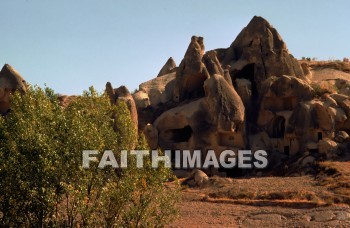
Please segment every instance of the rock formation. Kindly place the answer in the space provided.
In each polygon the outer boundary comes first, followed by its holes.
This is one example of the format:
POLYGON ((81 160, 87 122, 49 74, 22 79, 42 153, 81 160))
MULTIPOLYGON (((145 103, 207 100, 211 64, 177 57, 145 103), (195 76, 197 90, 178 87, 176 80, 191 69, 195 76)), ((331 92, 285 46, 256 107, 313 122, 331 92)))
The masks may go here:
POLYGON ((73 95, 71 96, 63 95, 59 95, 58 97, 59 105, 64 108, 68 106, 71 102, 74 102, 77 97, 78 96, 73 95))
POLYGON ((242 30, 238 36, 228 49, 223 53, 221 65, 231 65, 231 74, 233 79, 240 78, 244 78, 249 80, 252 82, 253 94, 255 89, 259 92, 261 87, 261 83, 266 79, 272 76, 276 76, 278 77, 284 75, 295 76, 304 80, 304 73, 299 63, 288 51, 286 45, 277 31, 263 18, 255 16, 246 27, 242 30))
POLYGON ((25 81, 22 77, 13 67, 8 64, 5 64, 0 72, 0 114, 4 115, 5 114, 10 110, 10 95, 17 90, 18 91, 23 94, 26 92, 26 88, 27 86, 25 81))
POLYGON ((273 167, 277 167, 290 156, 299 156, 294 166, 298 164, 309 167, 315 159, 331 156, 322 153, 338 154, 343 144, 349 139, 350 125, 350 82, 344 78, 328 80, 328 87, 338 89, 328 90, 321 96, 312 79, 314 73, 307 63, 302 65, 289 53, 286 45, 276 30, 262 17, 254 17, 233 42, 229 48, 212 50, 205 52, 203 37, 193 36, 183 59, 178 67, 169 59, 156 78, 141 84, 138 91, 133 95, 139 115, 140 129, 144 129, 145 137, 152 148, 191 150, 200 149, 204 155, 210 148, 218 153, 226 149, 237 151, 238 149, 267 150, 273 167))
POLYGON ((111 104, 113 105, 117 105, 117 102, 120 100, 124 101, 126 104, 130 112, 131 118, 136 128, 138 127, 138 116, 136 106, 134 100, 132 96, 128 90, 125 86, 120 86, 119 88, 113 89, 113 88, 110 82, 107 82, 106 85, 106 92, 110 99, 111 104))
POLYGON ((176 64, 172 57, 170 57, 162 68, 158 74, 157 78, 158 77, 171 73, 172 73, 176 71, 176 64))
MULTIPOLYGON (((155 78, 140 84, 138 89, 132 96, 125 86, 114 89, 110 83, 106 83, 106 91, 113 105, 122 100, 126 102, 135 125, 145 136, 150 148, 155 149, 159 148, 169 150, 201 150, 203 156, 213 149, 217 156, 224 150, 250 149, 254 151, 261 149, 267 151, 271 169, 284 170, 285 165, 305 167, 309 170, 318 159, 329 159, 340 158, 350 149, 350 65, 346 63, 330 65, 333 71, 316 64, 300 63, 289 52, 286 45, 276 30, 262 17, 254 17, 228 48, 205 51, 203 37, 193 36, 179 67, 170 57, 155 78), (328 76, 329 71, 334 75, 328 76)), ((16 90, 25 93, 25 82, 13 68, 6 64, 0 73, 0 113, 5 114, 9 108, 9 95, 16 90)), ((70 100, 66 97, 59 97, 63 106, 70 100)), ((196 184, 201 183, 200 177, 196 184)))
POLYGON ((186 52, 184 58, 181 62, 176 72, 176 84, 174 92, 174 101, 178 102, 191 98, 203 97, 204 93, 203 85, 205 80, 210 76, 206 68, 204 63, 202 61, 204 53, 204 49, 203 37, 199 37, 193 36, 186 52))
POLYGON ((147 142, 150 148, 150 149, 154 150, 158 148, 158 133, 157 129, 150 124, 147 124, 144 129, 143 132, 145 136, 147 142))
POLYGON ((205 96, 192 102, 182 105, 176 107, 166 111, 154 122, 154 127, 159 131, 159 145, 161 148, 176 149, 190 149, 188 150, 200 149, 204 151, 212 149, 219 153, 222 149, 233 148, 245 148, 244 121, 244 107, 243 103, 233 87, 229 85, 223 76, 219 75, 214 75, 207 79, 204 84, 205 96))

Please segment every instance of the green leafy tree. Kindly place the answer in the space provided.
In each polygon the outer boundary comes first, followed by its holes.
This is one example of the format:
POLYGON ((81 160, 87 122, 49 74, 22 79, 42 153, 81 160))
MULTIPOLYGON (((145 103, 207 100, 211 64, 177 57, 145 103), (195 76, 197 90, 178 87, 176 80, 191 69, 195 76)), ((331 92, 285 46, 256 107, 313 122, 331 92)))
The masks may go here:
POLYGON ((167 187, 165 183, 172 176, 170 170, 163 167, 156 169, 151 168, 150 158, 146 159, 144 169, 138 169, 134 166, 136 158, 130 157, 127 169, 115 169, 111 167, 101 169, 97 168, 98 163, 93 163, 89 169, 83 169, 82 164, 82 150, 114 151, 117 159, 121 149, 133 149, 135 144, 140 149, 148 149, 142 135, 139 140, 129 112, 125 103, 121 102, 116 106, 111 106, 107 97, 103 94, 98 94, 92 87, 64 109, 60 107, 52 90, 48 89, 43 90, 38 87, 30 87, 26 95, 14 94, 12 101, 12 108, 9 115, 0 119, 0 225, 7 226, 32 226, 36 227, 49 226, 62 226, 66 227, 85 226, 104 226, 108 227, 117 225, 128 226, 163 226, 171 220, 176 212, 174 204, 178 198, 178 187, 167 187))

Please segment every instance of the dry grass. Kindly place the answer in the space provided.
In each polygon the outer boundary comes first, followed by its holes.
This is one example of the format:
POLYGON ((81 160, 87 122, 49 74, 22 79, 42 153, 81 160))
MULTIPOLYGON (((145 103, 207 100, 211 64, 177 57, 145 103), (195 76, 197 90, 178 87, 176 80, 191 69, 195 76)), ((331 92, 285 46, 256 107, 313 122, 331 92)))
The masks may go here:
POLYGON ((343 203, 350 204, 350 162, 334 162, 326 161, 328 162, 323 162, 319 163, 320 173, 318 176, 318 181, 322 186, 326 187, 329 191, 333 192, 333 201, 336 203, 343 203))
POLYGON ((216 200, 243 204, 260 205, 274 205, 299 207, 312 206, 320 206, 336 204, 350 204, 350 162, 323 162, 319 164, 319 174, 315 177, 311 176, 291 177, 268 177, 241 179, 211 178, 211 184, 200 191, 207 196, 206 200, 216 202, 216 200))
POLYGON ((226 199, 226 201, 232 201, 236 203, 256 205, 257 204, 262 205, 276 205, 285 206, 292 205, 293 207, 307 205, 319 206, 333 203, 332 200, 332 194, 325 186, 320 186, 313 176, 303 176, 301 177, 267 177, 244 179, 236 179, 224 182, 224 180, 219 181, 218 178, 212 178, 211 185, 202 190, 212 200, 219 200, 226 199))

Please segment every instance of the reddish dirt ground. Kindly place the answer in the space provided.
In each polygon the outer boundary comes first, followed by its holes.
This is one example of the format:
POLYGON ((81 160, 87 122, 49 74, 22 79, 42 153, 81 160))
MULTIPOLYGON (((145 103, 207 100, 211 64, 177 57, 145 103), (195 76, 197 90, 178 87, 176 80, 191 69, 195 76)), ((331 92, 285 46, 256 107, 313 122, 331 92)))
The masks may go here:
POLYGON ((340 200, 348 198, 343 194, 348 194, 349 186, 344 186, 344 182, 348 182, 350 174, 350 162, 328 162, 319 165, 324 170, 317 176, 283 177, 271 177, 232 179, 224 178, 211 178, 210 182, 207 186, 200 188, 189 188, 185 187, 182 191, 182 198, 178 206, 180 212, 178 218, 168 227, 285 227, 350 227, 350 210, 349 203, 340 200), (341 189, 344 197, 338 200, 341 202, 335 203, 335 196, 339 196, 338 190, 341 189))

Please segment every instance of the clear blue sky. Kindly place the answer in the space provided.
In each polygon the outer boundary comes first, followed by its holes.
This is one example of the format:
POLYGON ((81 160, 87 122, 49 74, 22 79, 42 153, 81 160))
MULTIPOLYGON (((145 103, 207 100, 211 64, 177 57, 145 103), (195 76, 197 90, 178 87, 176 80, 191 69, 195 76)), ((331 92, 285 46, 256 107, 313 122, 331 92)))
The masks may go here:
POLYGON ((229 46, 243 27, 256 15, 266 18, 280 33, 292 54, 299 58, 303 56, 321 59, 340 59, 350 56, 350 0, 321 0, 313 1, 297 0, 289 1, 273 0, 269 1, 235 0, 189 0, 185 1, 153 0, 58 0, 54 1, 40 0, 0 0, 0 64, 8 63, 15 67, 29 83, 41 85, 45 83, 59 93, 70 94, 80 94, 92 84, 101 92, 106 82, 110 81, 114 87, 125 85, 132 91, 142 82, 155 77, 162 66, 171 55, 179 65, 193 34, 203 36, 207 50, 229 46))

